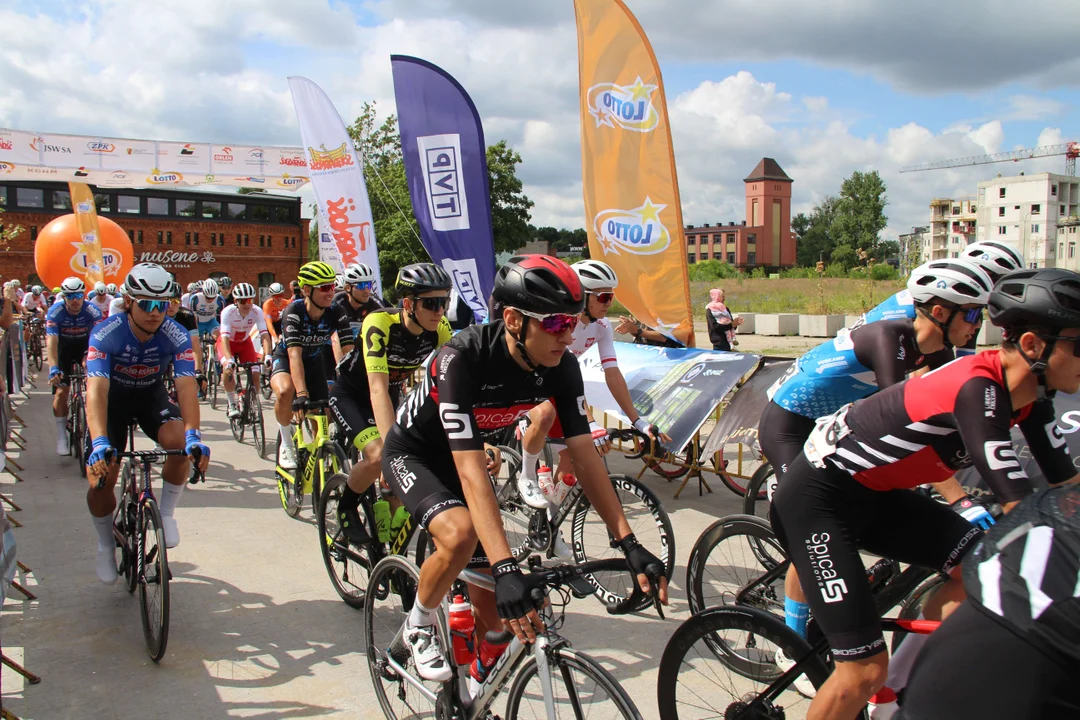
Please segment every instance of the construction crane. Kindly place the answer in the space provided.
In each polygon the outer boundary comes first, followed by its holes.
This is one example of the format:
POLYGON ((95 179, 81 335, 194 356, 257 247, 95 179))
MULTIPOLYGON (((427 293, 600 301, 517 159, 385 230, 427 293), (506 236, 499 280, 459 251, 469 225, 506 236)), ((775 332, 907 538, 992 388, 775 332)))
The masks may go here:
POLYGON ((936 170, 950 168, 1024 160, 1064 155, 1066 159, 1066 166, 1065 175, 1076 176, 1076 161, 1080 154, 1080 143, 1074 142, 1069 142, 1062 144, 1043 146, 1032 149, 1024 149, 994 154, 953 159, 901 168, 900 173, 936 170))

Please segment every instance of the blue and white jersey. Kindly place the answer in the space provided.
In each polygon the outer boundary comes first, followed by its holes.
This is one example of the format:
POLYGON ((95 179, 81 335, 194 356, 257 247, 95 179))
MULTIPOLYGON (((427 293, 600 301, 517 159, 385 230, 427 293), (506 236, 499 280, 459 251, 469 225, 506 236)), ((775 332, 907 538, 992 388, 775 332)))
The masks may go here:
POLYGON ((194 312, 199 322, 204 323, 216 319, 219 315, 225 304, 220 295, 212 299, 208 299, 201 291, 190 296, 187 307, 194 312))
POLYGON ((789 370, 771 386, 767 392, 768 398, 788 411, 810 418, 822 417, 831 413, 840 407, 875 392, 877 387, 874 371, 864 366, 856 359, 854 346, 849 329, 842 329, 835 338, 812 349, 794 362, 789 370))
POLYGON ((61 302, 51 306, 46 317, 46 336, 58 336, 60 343, 77 342, 86 342, 94 325, 101 321, 103 316, 93 305, 84 302, 79 313, 73 315, 68 312, 65 302, 61 302))
POLYGON ((87 358, 87 373, 89 377, 100 377, 109 379, 111 383, 125 389, 144 389, 161 383, 163 375, 169 364, 174 364, 174 377, 195 377, 194 353, 188 331, 173 319, 166 317, 157 332, 145 344, 137 339, 132 331, 126 313, 110 318, 98 325, 91 334, 87 358))
POLYGON ((887 299, 865 314, 858 325, 868 324, 877 321, 907 318, 915 319, 917 315, 914 301, 908 290, 904 289, 887 299))

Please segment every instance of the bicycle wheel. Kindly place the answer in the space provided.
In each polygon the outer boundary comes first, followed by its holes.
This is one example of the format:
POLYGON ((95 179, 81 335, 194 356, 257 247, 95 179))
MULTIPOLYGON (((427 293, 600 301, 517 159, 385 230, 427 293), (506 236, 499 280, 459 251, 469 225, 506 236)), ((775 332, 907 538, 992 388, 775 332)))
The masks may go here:
POLYGON ((81 477, 86 476, 85 460, 84 429, 84 418, 81 395, 74 395, 69 411, 71 415, 71 430, 69 444, 72 454, 76 459, 81 477))
MULTIPOLYGON (((897 618, 905 620, 912 620, 919 619, 927 602, 938 587, 946 581, 946 576, 939 574, 935 574, 918 585, 907 597, 902 603, 897 618)), ((910 633, 900 632, 893 632, 889 651, 894 654, 902 641, 910 633)))
POLYGON ((249 419, 252 429, 252 436, 254 445, 260 458, 264 458, 267 453, 267 440, 265 428, 263 411, 259 397, 258 392, 254 390, 249 390, 248 395, 248 405, 249 419))
MULTIPOLYGON (((380 561, 371 572, 366 593, 367 600, 364 611, 365 644, 370 672, 375 692, 386 718, 404 718, 434 717, 434 705, 410 682, 402 677, 395 664, 435 695, 441 690, 441 684, 419 679, 411 659, 411 653, 399 634, 413 603, 419 576, 419 568, 402 556, 388 556, 380 561)), ((443 614, 440 607, 436 624, 443 649, 450 647, 445 636, 443 614)))
MULTIPOLYGON (((360 548, 352 547, 345 537, 337 515, 338 504, 347 480, 346 475, 338 473, 330 477, 327 481, 319 504, 323 511, 318 514, 318 528, 322 557, 332 584, 339 595, 350 607, 363 609, 371 565, 367 557, 368 547, 360 548)), ((365 514, 365 508, 361 505, 360 512, 365 514)))
POLYGON ((776 488, 777 479, 770 463, 764 462, 752 475, 747 485, 743 503, 743 514, 754 515, 769 520, 770 497, 776 488))
MULTIPOLYGON (((675 537, 669 517, 656 495, 639 481, 627 475, 613 473, 610 477, 631 530, 646 549, 656 554, 663 563, 670 582, 675 562, 675 537)), ((572 534, 574 555, 577 562, 623 557, 622 550, 616 546, 603 520, 585 496, 581 495, 573 516, 572 534)), ((618 603, 627 599, 633 590, 632 581, 625 572, 610 573, 602 572, 585 576, 595 589, 595 596, 606 604, 618 603)), ((646 597, 635 607, 622 609, 623 612, 636 612, 649 606, 651 599, 646 597)))
MULTIPOLYGON (((614 677, 593 658, 564 645, 550 649, 548 656, 551 672, 551 692, 556 718, 589 718, 595 720, 606 718, 624 718, 640 720, 641 716, 632 700, 614 677)), ((549 717, 545 708, 545 699, 536 661, 534 656, 526 660, 514 680, 507 697, 506 714, 507 719, 549 717)))
POLYGON ((36 369, 39 372, 42 368, 42 362, 41 341, 35 334, 32 338, 31 351, 36 369))
POLYGON ((345 454, 338 445, 332 442, 324 442, 317 451, 315 474, 312 481, 311 506, 316 517, 322 514, 320 502, 324 485, 331 476, 341 473, 347 475, 351 467, 345 454))
MULTIPOLYGON (((786 555, 768 523, 754 516, 734 515, 717 520, 703 532, 695 543, 687 563, 686 589, 691 612, 698 612, 710 607, 736 604, 736 596, 744 587, 787 560, 786 555)), ((740 603, 782 616, 784 603, 784 575, 782 574, 771 583, 755 587, 740 603)))
POLYGON ((298 464, 294 471, 295 475, 290 475, 280 464, 281 445, 279 442, 275 464, 275 471, 279 492, 279 496, 284 510, 291 517, 297 517, 301 509, 303 501, 303 489, 300 477, 303 470, 301 451, 297 451, 298 464))
POLYGON ((142 503, 139 546, 142 550, 143 575, 139 581, 141 617, 148 653, 154 662, 160 661, 166 650, 169 628, 169 583, 166 545, 159 510, 153 498, 148 498, 142 503))
POLYGON ((641 458, 648 468, 658 475, 670 481, 681 478, 689 472, 690 466, 694 463, 695 457, 693 445, 689 445, 685 451, 679 454, 667 453, 653 441, 650 448, 643 448, 643 454, 641 458))
POLYGON ((810 701, 797 693, 793 685, 764 692, 783 674, 774 662, 777 649, 782 649, 787 657, 801 659, 800 668, 815 687, 820 687, 830 672, 821 656, 814 654, 810 646, 781 620, 761 611, 742 607, 718 607, 695 614, 677 628, 665 648, 660 664, 657 683, 657 703, 661 720, 692 720, 696 718, 724 718, 728 720, 780 720, 784 718, 803 717, 810 701), (752 709, 750 703, 760 703, 752 709))
POLYGON ((270 376, 268 371, 264 371, 262 374, 261 389, 262 397, 268 401, 272 395, 272 387, 270 383, 270 376))
POLYGON ((129 594, 134 592, 138 584, 137 565, 137 548, 133 544, 136 538, 138 517, 137 506, 135 499, 129 491, 129 478, 131 470, 130 464, 125 463, 122 468, 119 483, 122 490, 114 521, 115 532, 123 538, 122 542, 118 540, 121 551, 121 560, 118 566, 118 574, 122 574, 125 579, 125 585, 129 594))
MULTIPOLYGON (((500 511, 503 526, 513 557, 520 562, 534 552, 546 549, 548 542, 546 538, 531 536, 530 526, 537 511, 524 503, 519 494, 516 483, 522 467, 521 456, 517 451, 507 446, 499 446, 503 462, 499 472, 492 480, 500 511)), ((547 533, 546 523, 544 523, 543 534, 547 533)))
POLYGON ((241 415, 237 418, 229 418, 229 423, 234 439, 237 443, 242 443, 245 434, 248 417, 247 409, 243 406, 248 400, 242 395, 237 399, 241 404, 241 415))

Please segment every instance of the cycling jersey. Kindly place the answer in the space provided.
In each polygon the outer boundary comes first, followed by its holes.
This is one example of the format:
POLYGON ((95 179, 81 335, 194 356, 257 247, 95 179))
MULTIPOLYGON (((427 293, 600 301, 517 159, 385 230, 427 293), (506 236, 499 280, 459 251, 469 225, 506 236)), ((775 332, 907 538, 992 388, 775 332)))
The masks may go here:
POLYGON ((814 348, 793 363, 790 369, 770 387, 767 393, 772 402, 789 411, 811 419, 832 413, 843 405, 874 393, 880 387, 887 387, 903 380, 906 374, 926 366, 937 368, 952 360, 952 352, 947 348, 929 355, 919 352, 913 320, 906 318, 871 323, 840 331, 836 337, 814 348))
POLYGON ((1020 499, 1032 491, 1031 484, 1012 447, 1009 428, 1018 424, 1049 483, 1054 485, 1076 475, 1064 437, 1057 426, 1052 399, 1043 399, 1016 410, 1012 409, 1001 366, 1000 351, 987 351, 952 362, 920 377, 909 379, 821 419, 805 444, 804 454, 815 467, 823 467, 826 460, 873 490, 884 491, 943 481, 960 469, 974 465, 1001 503, 1020 499))
POLYGON ((908 290, 904 289, 890 297, 863 315, 857 326, 861 324, 867 324, 882 320, 901 319, 905 318, 914 319, 917 314, 913 299, 908 290))
POLYGON ((354 342, 359 338, 362 326, 366 317, 372 313, 384 308, 376 299, 373 294, 369 300, 355 309, 345 293, 339 293, 336 297, 333 304, 341 307, 348 316, 354 342))
POLYGON ((146 389, 162 383, 164 374, 170 362, 174 365, 174 377, 195 377, 194 355, 188 331, 168 316, 149 340, 144 343, 136 338, 130 326, 128 316, 124 314, 112 317, 99 324, 91 334, 87 358, 87 376, 110 379, 112 384, 125 389, 146 389))
POLYGON ((435 332, 425 330, 414 336, 405 325, 405 318, 401 308, 370 313, 364 321, 362 327, 363 347, 354 347, 338 366, 338 381, 353 394, 366 394, 368 390, 367 373, 376 373, 388 375, 390 384, 395 387, 403 384, 433 351, 446 343, 453 334, 444 316, 435 332))
POLYGON ((594 344, 598 345, 602 369, 606 369, 618 366, 614 346, 614 334, 608 319, 603 318, 585 324, 580 322, 573 332, 573 341, 568 349, 576 356, 580 356, 594 344))
POLYGON ((32 293, 25 295, 22 304, 25 310, 32 312, 45 307, 48 299, 43 295, 34 296, 32 293))
POLYGON ((279 299, 273 296, 269 297, 262 305, 262 309, 266 320, 272 323, 276 323, 280 322, 280 318, 283 311, 292 300, 283 295, 279 299))
POLYGON ((169 316, 187 330, 190 336, 198 338, 198 324, 195 315, 189 310, 183 307, 179 307, 174 314, 169 316))
POLYGON ((208 321, 216 319, 220 311, 224 306, 224 301, 218 296, 209 300, 201 291, 190 296, 188 303, 188 307, 196 316, 200 323, 207 323, 208 321))
POLYGON ((303 299, 291 303, 282 313, 282 337, 274 352, 274 356, 288 360, 287 348, 301 347, 304 359, 316 358, 322 351, 325 345, 334 332, 338 333, 343 350, 352 345, 351 334, 348 318, 341 308, 332 305, 315 321, 308 314, 303 299))
POLYGON ((246 315, 242 315, 238 305, 230 305, 223 310, 221 318, 220 332, 222 337, 229 338, 234 341, 239 341, 247 338, 253 328, 258 329, 260 335, 268 332, 261 309, 252 305, 246 315))
POLYGON ((86 343, 95 324, 103 319, 101 313, 91 304, 84 302, 79 312, 73 315, 69 313, 65 304, 61 302, 50 307, 49 311, 46 317, 46 336, 58 336, 61 344, 72 342, 79 342, 86 343))
POLYGON ((109 313, 109 306, 113 299, 111 296, 105 295, 98 297, 95 293, 90 293, 84 303, 92 304, 101 313, 103 317, 108 317, 109 313))

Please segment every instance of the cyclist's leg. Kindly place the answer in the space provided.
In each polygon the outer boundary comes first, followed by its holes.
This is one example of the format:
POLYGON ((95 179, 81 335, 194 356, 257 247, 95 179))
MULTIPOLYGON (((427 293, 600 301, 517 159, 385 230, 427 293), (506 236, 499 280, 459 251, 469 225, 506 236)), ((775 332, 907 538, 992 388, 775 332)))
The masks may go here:
POLYGON ((556 420, 555 410, 551 402, 545 402, 533 408, 529 413, 529 423, 522 438, 522 469, 518 472, 517 484, 519 493, 528 506, 540 509, 546 506, 546 500, 538 485, 536 470, 547 434, 556 420))
MULTIPOLYGON (((223 344, 229 340, 220 335, 215 342, 215 352, 218 362, 222 364, 222 380, 228 402, 230 406, 234 405, 236 400, 235 395, 236 382, 235 377, 235 371, 236 363, 240 360, 233 354, 233 362, 226 367, 224 360, 223 344)), ((234 350, 238 343, 230 343, 230 351, 234 350)))
POLYGON ((330 395, 329 403, 333 418, 344 434, 347 441, 361 451, 362 455, 352 467, 338 505, 339 520, 350 542, 359 545, 369 541, 369 535, 359 515, 358 509, 362 496, 373 484, 381 471, 381 464, 383 444, 379 436, 373 413, 355 400, 339 385, 330 395))
POLYGON ((292 417, 292 403, 295 393, 290 371, 290 363, 287 355, 281 352, 275 353, 271 373, 271 386, 275 394, 274 412, 279 428, 280 444, 292 466, 295 467, 295 450, 291 427, 292 417))
MULTIPOLYGON (((116 507, 115 487, 121 466, 117 463, 108 465, 105 485, 99 489, 94 483, 88 488, 86 498, 97 539, 96 571, 100 581, 106 584, 113 584, 117 578, 115 562, 115 540, 113 534, 113 513, 116 507)), ((128 413, 134 409, 128 399, 123 397, 121 393, 110 392, 106 408, 107 416, 107 436, 112 447, 121 453, 126 448, 127 428, 132 417, 128 413)), ((92 448, 86 447, 86 457, 90 455, 92 448)))
POLYGON ((53 387, 53 413, 57 430, 57 454, 66 455, 70 451, 66 425, 69 408, 69 400, 70 378, 72 369, 82 358, 87 349, 79 344, 69 344, 57 346, 58 366, 61 372, 60 380, 57 385, 53 387))
POLYGON ((872 695, 882 687, 887 677, 888 656, 870 586, 856 544, 868 527, 877 521, 876 511, 881 495, 860 484, 843 471, 830 466, 825 469, 815 468, 800 454, 789 466, 784 480, 777 489, 770 511, 774 532, 800 574, 808 583, 808 599, 816 621, 828 640, 835 660, 835 671, 819 689, 807 712, 808 720, 855 717, 872 695))
MULTIPOLYGON (((179 408, 168 396, 163 386, 159 385, 142 394, 139 399, 138 422, 144 434, 166 450, 184 449, 184 425, 179 408)), ((159 504, 167 548, 173 548, 179 544, 179 533, 175 518, 175 511, 187 482, 190 463, 187 456, 167 456, 162 470, 163 484, 159 504)))
MULTIPOLYGON (((789 411, 771 401, 766 406, 759 422, 758 438, 761 449, 772 465, 779 484, 788 468, 796 457, 802 454, 804 444, 815 426, 814 420, 789 411)), ((809 613, 809 606, 799 580, 797 571, 792 563, 789 567, 785 580, 785 623, 805 638, 809 613)))

